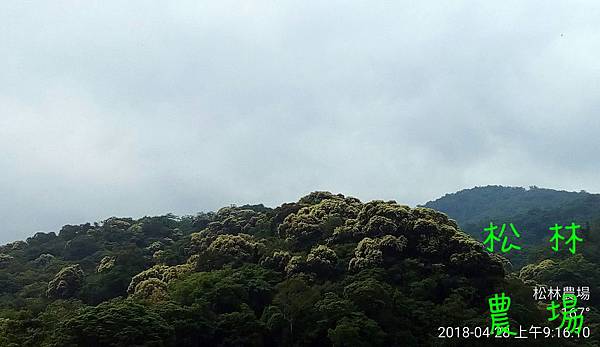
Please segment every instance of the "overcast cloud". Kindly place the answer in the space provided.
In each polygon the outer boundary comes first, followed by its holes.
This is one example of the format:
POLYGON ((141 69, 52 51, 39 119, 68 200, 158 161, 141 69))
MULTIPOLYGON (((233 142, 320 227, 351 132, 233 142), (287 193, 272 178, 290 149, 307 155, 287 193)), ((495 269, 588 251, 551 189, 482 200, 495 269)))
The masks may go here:
POLYGON ((61 225, 101 220, 113 215, 135 217, 168 213, 187 214, 231 204, 258 203, 275 206, 318 189, 339 192, 366 200, 381 198, 416 205, 457 190, 485 184, 532 185, 571 190, 600 191, 598 151, 600 144, 600 12, 599 1, 439 1, 435 2, 269 1, 156 2, 146 1, 1 1, 0 6, 0 243, 24 238, 39 230, 56 231, 61 225))

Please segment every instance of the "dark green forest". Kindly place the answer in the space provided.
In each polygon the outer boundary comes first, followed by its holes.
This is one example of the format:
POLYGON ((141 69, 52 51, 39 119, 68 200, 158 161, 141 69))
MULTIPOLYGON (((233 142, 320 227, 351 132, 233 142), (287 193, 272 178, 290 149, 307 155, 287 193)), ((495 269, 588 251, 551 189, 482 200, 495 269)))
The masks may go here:
POLYGON ((528 188, 496 186, 486 186, 468 189, 444 196, 434 201, 428 202, 424 206, 443 212, 458 222, 461 229, 478 240, 483 242, 485 234, 483 229, 492 221, 496 224, 513 223, 522 235, 518 242, 523 246, 521 250, 506 255, 515 267, 521 267, 530 263, 538 262, 549 257, 567 258, 570 253, 561 251, 557 254, 550 252, 550 240, 552 233, 548 228, 555 224, 564 225, 574 222, 582 226, 581 231, 585 242, 580 249, 586 258, 595 262, 600 262, 597 236, 600 230, 600 194, 591 194, 584 191, 572 192, 541 188, 533 186, 528 188))
POLYGON ((14 242, 0 247, 0 346, 430 346, 434 345, 465 346, 494 345, 597 346, 599 266, 595 239, 599 201, 597 195, 534 189, 489 187, 454 193, 424 207, 411 208, 393 201, 362 201, 351 197, 316 191, 294 202, 271 208, 260 205, 231 206, 212 212, 180 217, 172 215, 138 218, 112 218, 99 223, 65 226, 57 233, 38 233, 24 241, 14 242), (587 339, 509 341, 495 338, 438 339, 438 327, 490 327, 490 315, 487 298, 502 291, 511 296, 510 325, 555 326, 547 320, 547 310, 532 298, 532 286, 539 284, 591 285, 590 310, 584 318, 593 335, 587 339), (485 251, 482 244, 459 227, 474 235, 490 217, 521 225, 533 234, 522 233, 528 256, 519 258, 518 266, 505 257, 485 251), (573 219, 589 223, 581 254, 552 254, 543 250, 543 229, 550 223, 573 219))

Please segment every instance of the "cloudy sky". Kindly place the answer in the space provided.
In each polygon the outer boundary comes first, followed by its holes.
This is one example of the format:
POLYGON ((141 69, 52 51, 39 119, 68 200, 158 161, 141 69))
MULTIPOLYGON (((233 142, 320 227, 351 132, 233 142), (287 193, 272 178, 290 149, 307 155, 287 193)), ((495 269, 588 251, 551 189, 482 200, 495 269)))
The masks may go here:
POLYGON ((0 3, 0 242, 25 238, 39 230, 54 231, 62 225, 102 220, 110 216, 139 216, 169 213, 187 214, 231 204, 258 203, 274 206, 318 189, 339 192, 366 200, 381 198, 416 205, 456 190, 485 184, 530 185, 571 190, 600 191, 598 151, 600 140, 600 1, 440 1, 433 2, 301 1, 188 1, 166 2, 140 1, 6 1, 0 3))

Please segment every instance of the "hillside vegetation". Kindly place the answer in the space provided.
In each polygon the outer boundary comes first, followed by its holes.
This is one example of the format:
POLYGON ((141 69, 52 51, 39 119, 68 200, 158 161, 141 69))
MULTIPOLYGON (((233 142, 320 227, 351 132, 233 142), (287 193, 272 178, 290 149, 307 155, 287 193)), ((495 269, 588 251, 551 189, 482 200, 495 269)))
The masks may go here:
POLYGON ((483 241, 486 234, 483 229, 491 222, 497 225, 504 223, 513 223, 520 232, 521 238, 516 240, 522 247, 521 251, 514 251, 507 255, 516 267, 520 267, 530 262, 542 260, 547 257, 554 256, 564 257, 570 255, 562 251, 557 254, 553 254, 549 251, 552 232, 548 229, 556 223, 560 225, 569 225, 572 221, 582 226, 581 231, 585 244, 581 246, 581 250, 587 257, 596 261, 600 261, 597 236, 600 229, 600 194, 592 194, 582 191, 577 193, 532 187, 528 189, 518 187, 486 186, 473 188, 446 195, 434 201, 427 202, 424 206, 446 213, 451 218, 455 219, 464 231, 479 241, 483 241))
MULTIPOLYGON (((355 198, 316 191, 298 201, 273 208, 255 205, 225 207, 216 212, 180 217, 169 215, 137 219, 111 218, 100 223, 64 226, 59 233, 39 233, 27 239, 0 247, 0 346, 372 346, 481 345, 481 340, 438 340, 439 326, 490 326, 486 297, 504 291, 510 294, 513 302, 510 313, 512 325, 546 324, 545 312, 531 299, 531 288, 516 274, 509 274, 506 259, 485 251, 481 244, 460 230, 457 224, 444 214, 425 207, 410 208, 392 201, 372 201, 364 203, 355 198)), ((551 263, 524 274, 528 282, 563 277, 551 263)), ((580 264, 564 264, 576 271, 580 264)), ((540 345, 552 345, 556 342, 538 341, 540 345)), ((492 338, 486 344, 502 343, 492 338)))

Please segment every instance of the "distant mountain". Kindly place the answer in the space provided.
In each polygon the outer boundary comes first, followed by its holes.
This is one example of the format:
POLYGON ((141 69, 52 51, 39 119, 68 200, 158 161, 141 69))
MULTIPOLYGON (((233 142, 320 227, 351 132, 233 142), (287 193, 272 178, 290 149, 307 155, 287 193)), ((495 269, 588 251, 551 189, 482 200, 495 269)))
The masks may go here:
POLYGON ((600 194, 591 194, 584 191, 578 192, 572 192, 541 188, 533 186, 528 188, 499 186, 486 186, 462 190, 452 194, 448 194, 436 200, 428 202, 423 206, 443 212, 456 221, 463 230, 479 240, 483 240, 484 235, 483 228, 487 226, 492 222, 497 225, 504 223, 513 223, 521 233, 522 251, 513 253, 511 260, 517 260, 518 265, 523 265, 524 260, 541 247, 545 247, 553 233, 548 228, 554 224, 565 225, 573 222, 582 225, 581 232, 586 242, 596 235, 595 231, 600 225, 600 194))

